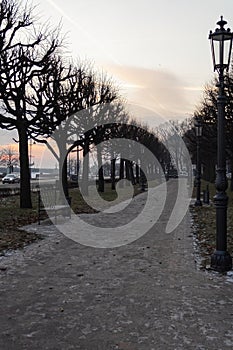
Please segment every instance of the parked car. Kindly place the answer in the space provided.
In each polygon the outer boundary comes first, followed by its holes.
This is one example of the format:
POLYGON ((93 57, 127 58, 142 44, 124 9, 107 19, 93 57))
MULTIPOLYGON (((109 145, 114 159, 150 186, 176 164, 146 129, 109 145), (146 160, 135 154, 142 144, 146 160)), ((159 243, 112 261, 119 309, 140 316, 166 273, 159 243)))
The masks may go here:
POLYGON ((6 176, 2 178, 2 182, 3 184, 7 183, 10 184, 19 183, 20 181, 20 177, 14 174, 7 174, 6 176))

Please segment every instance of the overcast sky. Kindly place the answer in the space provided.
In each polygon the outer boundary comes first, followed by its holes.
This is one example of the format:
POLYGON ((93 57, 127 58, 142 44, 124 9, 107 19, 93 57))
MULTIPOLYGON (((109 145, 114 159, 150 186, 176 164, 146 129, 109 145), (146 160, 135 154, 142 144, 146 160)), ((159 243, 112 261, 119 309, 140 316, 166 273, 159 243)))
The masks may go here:
MULTIPOLYGON (((119 82, 123 95, 128 98, 128 101, 151 109, 157 114, 168 119, 183 119, 192 114, 202 95, 204 85, 213 78, 213 71, 208 36, 210 29, 214 30, 221 14, 228 22, 228 26, 233 30, 233 0, 175 0, 171 1, 165 0, 66 0, 36 0, 32 2, 37 5, 36 10, 43 24, 47 19, 54 27, 62 20, 63 33, 67 33, 66 38, 69 53, 72 57, 91 60, 97 68, 103 69, 119 82)), ((1 130, 1 143, 7 143, 8 133, 1 130)))
POLYGON ((96 66, 104 69, 121 81, 122 92, 127 96, 130 102, 134 102, 153 109, 161 115, 170 118, 182 118, 189 113, 192 113, 201 96, 203 87, 213 76, 208 36, 210 28, 214 30, 221 14, 225 17, 229 26, 233 29, 233 0, 197 0, 193 1, 181 0, 170 1, 166 0, 79 0, 37 0, 39 12, 45 17, 50 18, 51 23, 57 23, 62 16, 63 32, 68 33, 67 38, 71 53, 75 57, 88 58, 94 61, 96 66))

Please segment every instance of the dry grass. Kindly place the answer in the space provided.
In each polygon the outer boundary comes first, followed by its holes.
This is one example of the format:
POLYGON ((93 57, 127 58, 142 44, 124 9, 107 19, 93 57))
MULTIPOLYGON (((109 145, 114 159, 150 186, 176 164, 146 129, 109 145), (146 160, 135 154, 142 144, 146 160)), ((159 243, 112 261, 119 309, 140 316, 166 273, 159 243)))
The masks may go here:
POLYGON ((37 213, 36 204, 36 195, 34 192, 32 195, 33 205, 33 209, 19 209, 19 196, 17 195, 6 197, 1 198, 0 205, 1 214, 0 219, 0 253, 3 254, 6 250, 13 249, 22 248, 26 244, 28 244, 40 238, 38 235, 32 233, 28 233, 19 229, 21 226, 36 222, 38 217, 37 213))
MULTIPOLYGON (((213 197, 215 194, 215 188, 214 184, 209 184, 210 196, 210 205, 204 205, 200 207, 191 206, 190 209, 193 221, 192 226, 192 231, 196 237, 196 241, 198 244, 198 249, 202 260, 201 267, 204 268, 210 264, 210 257, 213 252, 215 248, 216 242, 216 211, 215 207, 213 203, 213 197)), ((228 209, 227 221, 228 235, 228 250, 231 255, 233 252, 233 192, 230 192, 229 187, 227 193, 229 198, 228 209)), ((202 190, 206 188, 206 182, 202 181, 202 190)), ((195 191, 194 196, 195 198, 195 191)))
MULTIPOLYGON (((32 201, 33 209, 20 209, 20 200, 19 195, 5 197, 0 199, 0 209, 1 213, 0 218, 0 254, 4 254, 6 250, 20 248, 36 240, 41 239, 41 237, 33 233, 26 232, 18 228, 38 221, 38 213, 37 206, 38 200, 37 193, 32 193, 32 201)), ((78 188, 73 188, 69 191, 72 198, 72 210, 76 213, 94 213, 97 211, 86 204, 78 188)), ((112 191, 109 183, 107 183, 105 187, 105 192, 100 194, 101 197, 107 201, 110 202, 116 199, 117 195, 116 191, 112 191)), ((140 191, 138 186, 135 186, 134 195, 138 194, 140 191)))

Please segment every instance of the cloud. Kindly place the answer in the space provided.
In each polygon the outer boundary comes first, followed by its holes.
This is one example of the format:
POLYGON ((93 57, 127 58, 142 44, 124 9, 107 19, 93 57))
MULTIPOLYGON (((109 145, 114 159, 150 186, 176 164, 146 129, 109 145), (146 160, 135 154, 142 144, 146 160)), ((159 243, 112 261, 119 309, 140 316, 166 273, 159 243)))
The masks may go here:
POLYGON ((171 72, 160 69, 156 70, 137 67, 133 67, 108 64, 107 67, 108 72, 114 76, 120 83, 121 90, 130 103, 136 103, 150 109, 154 110, 159 115, 165 118, 175 119, 179 118, 180 119, 187 117, 187 114, 193 113, 201 88, 190 86, 176 75, 171 72))

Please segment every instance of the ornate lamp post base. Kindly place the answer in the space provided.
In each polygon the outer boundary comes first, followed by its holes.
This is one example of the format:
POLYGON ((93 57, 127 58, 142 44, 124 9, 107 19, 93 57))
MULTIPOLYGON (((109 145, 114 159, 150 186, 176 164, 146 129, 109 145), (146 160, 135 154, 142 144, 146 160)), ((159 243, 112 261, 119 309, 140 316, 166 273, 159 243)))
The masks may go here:
POLYGON ((212 254, 211 259, 211 268, 219 272, 224 272, 228 271, 232 269, 232 258, 228 252, 226 251, 219 251, 217 250, 212 254))

